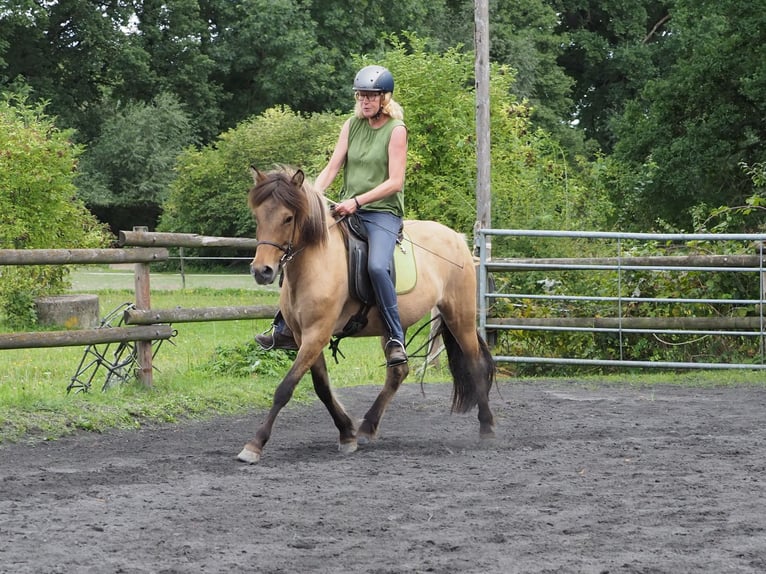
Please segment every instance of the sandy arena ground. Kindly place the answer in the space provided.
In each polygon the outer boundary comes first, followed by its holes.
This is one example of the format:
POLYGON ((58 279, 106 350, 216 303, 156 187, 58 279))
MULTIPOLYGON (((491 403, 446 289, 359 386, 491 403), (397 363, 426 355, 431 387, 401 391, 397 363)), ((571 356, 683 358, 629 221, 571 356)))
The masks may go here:
MULTIPOLYGON (((283 410, 260 464, 251 466, 235 461, 236 454, 255 431, 263 413, 126 432, 82 433, 55 442, 0 446, 0 572, 12 574, 73 573, 386 573, 674 573, 761 573, 766 571, 766 425, 766 389, 753 387, 701 389, 667 386, 645 389, 569 384, 503 382, 491 395, 498 431, 496 440, 479 443, 476 415, 449 415, 450 386, 408 384, 400 390, 385 418, 379 440, 346 457, 336 452, 337 433, 321 403, 283 410)), ((377 389, 361 387, 337 391, 352 415, 361 416, 372 402, 377 389)))

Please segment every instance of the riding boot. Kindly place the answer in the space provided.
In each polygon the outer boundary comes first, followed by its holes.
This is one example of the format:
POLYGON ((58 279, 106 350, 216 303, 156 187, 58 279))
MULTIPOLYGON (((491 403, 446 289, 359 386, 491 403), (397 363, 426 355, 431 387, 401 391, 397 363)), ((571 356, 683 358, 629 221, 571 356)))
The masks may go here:
POLYGON ((387 343, 385 349, 386 363, 388 367, 399 365, 407 362, 408 360, 404 344, 400 341, 392 338, 387 343))
POLYGON ((290 350, 298 350, 298 346, 295 340, 292 332, 287 325, 280 311, 276 315, 270 331, 255 336, 256 342, 265 350, 279 349, 290 350))
POLYGON ((384 351, 387 366, 389 367, 408 362, 405 344, 403 342, 405 339, 405 335, 402 329, 398 311, 398 307, 396 304, 391 307, 387 307, 379 306, 380 314, 389 331, 389 338, 385 346, 384 351))

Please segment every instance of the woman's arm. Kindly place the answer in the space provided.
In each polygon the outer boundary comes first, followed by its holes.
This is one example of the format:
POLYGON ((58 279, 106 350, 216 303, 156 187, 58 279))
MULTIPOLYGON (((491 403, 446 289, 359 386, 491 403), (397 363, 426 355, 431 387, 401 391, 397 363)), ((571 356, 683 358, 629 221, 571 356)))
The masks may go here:
POLYGON ((315 185, 322 194, 331 185, 345 161, 348 149, 348 141, 350 120, 346 120, 341 130, 332 155, 328 163, 315 180, 315 185))
POLYGON ((403 188, 406 168, 407 148, 407 131, 405 126, 398 126, 393 129, 389 142, 388 149, 389 177, 375 188, 353 198, 345 200, 334 207, 335 212, 341 215, 353 213, 365 205, 401 191, 403 188))

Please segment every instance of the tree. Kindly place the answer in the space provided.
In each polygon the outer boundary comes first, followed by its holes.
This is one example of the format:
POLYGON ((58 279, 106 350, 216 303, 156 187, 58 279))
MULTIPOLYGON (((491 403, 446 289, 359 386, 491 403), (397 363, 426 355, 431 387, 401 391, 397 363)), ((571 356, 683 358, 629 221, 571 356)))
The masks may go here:
POLYGON ((61 128, 73 128, 80 132, 73 135, 81 142, 88 141, 100 122, 101 105, 105 89, 114 84, 118 71, 113 65, 123 46, 124 35, 121 28, 128 23, 130 7, 122 2, 91 0, 61 0, 41 3, 28 0, 5 0, 5 11, 0 21, 0 38, 8 45, 2 55, 5 65, 3 69, 4 85, 10 86, 19 81, 30 87, 30 97, 35 101, 47 103, 46 110, 61 128))
MULTIPOLYGON (((394 47, 383 60, 394 73, 402 92, 395 96, 403 104, 409 135, 409 148, 405 200, 408 217, 438 220, 470 236, 476 216, 476 168, 474 62, 473 54, 458 47, 441 53, 430 50, 427 42, 411 35, 405 45, 394 41, 394 47)), ((601 189, 587 189, 570 169, 562 149, 550 134, 534 126, 529 106, 510 94, 516 77, 511 69, 495 65, 491 73, 490 96, 493 226, 514 228, 576 229, 591 226, 603 228, 611 212, 601 189)))
MULTIPOLYGON (((336 0, 332 2, 313 1, 308 2, 311 18, 316 24, 316 35, 325 52, 325 62, 329 65, 331 72, 326 85, 327 91, 322 99, 316 102, 320 107, 310 107, 311 111, 346 109, 350 88, 355 74, 358 70, 357 62, 360 55, 366 55, 372 60, 379 60, 387 50, 386 38, 392 34, 400 35, 407 32, 434 39, 443 48, 460 43, 462 39, 445 0, 399 0, 395 2, 372 2, 368 0, 336 0)), ((296 109, 302 109, 294 102, 288 102, 296 109)))
POLYGON ((219 133, 224 120, 223 106, 227 98, 218 73, 221 63, 217 56, 221 50, 216 45, 228 36, 224 35, 229 22, 222 21, 221 12, 231 3, 205 0, 143 0, 134 2, 135 11, 126 25, 123 44, 113 63, 118 78, 108 91, 108 99, 123 104, 133 101, 149 103, 161 94, 173 94, 192 118, 197 137, 208 142, 219 133))
POLYGON ((741 205, 753 192, 753 182, 740 167, 740 163, 755 164, 763 160, 766 149, 766 127, 762 121, 766 110, 766 63, 761 50, 766 41, 766 15, 743 0, 724 0, 713 2, 677 0, 667 41, 675 56, 666 73, 647 82, 639 94, 631 102, 614 126, 618 140, 613 158, 628 171, 616 200, 628 205, 622 220, 646 229, 660 219, 678 228, 689 229, 692 225, 692 211, 695 206, 741 205))
MULTIPOLYGON (((247 191, 253 184, 249 169, 252 164, 265 172, 278 164, 287 164, 302 168, 311 176, 317 174, 329 156, 342 120, 339 116, 332 114, 301 115, 287 108, 272 108, 242 123, 221 135, 217 141, 198 150, 189 148, 180 156, 177 167, 178 178, 172 183, 159 226, 162 231, 236 237, 253 237, 255 229, 246 201, 247 191)), ((207 254, 225 254, 208 250, 207 254)))
MULTIPOLYGON (((17 95, 5 95, 0 101, 0 200, 0 248, 9 249, 101 247, 106 244, 107 236, 103 229, 80 201, 75 199, 74 170, 79 149, 70 142, 71 132, 58 131, 41 106, 33 106, 17 95)), ((5 320, 14 327, 34 322, 34 300, 37 296, 59 292, 65 287, 69 269, 63 266, 10 266, 2 269, 2 281, 0 285, 0 310, 5 314, 5 320)))
POLYGON ((76 129, 78 141, 85 144, 99 137, 101 125, 117 107, 133 102, 149 103, 161 93, 173 93, 193 119, 197 135, 202 143, 212 142, 221 131, 278 104, 308 113, 344 107, 353 74, 354 54, 382 54, 385 34, 411 30, 423 33, 440 32, 447 38, 443 2, 408 0, 378 4, 367 0, 314 1, 310 0, 206 0, 63 0, 37 3, 32 0, 7 0, 0 24, 0 85, 10 86, 18 77, 31 88, 31 97, 38 101, 47 101, 60 126, 76 129))
POLYGON ((639 93, 647 81, 659 76, 670 61, 664 45, 669 36, 667 27, 675 0, 551 0, 550 4, 557 13, 559 22, 558 32, 569 40, 557 62, 574 81, 572 96, 575 105, 570 118, 576 121, 586 137, 596 143, 598 148, 610 154, 617 138, 613 132, 612 120, 622 112, 627 102, 639 93))
MULTIPOLYGON (((409 136, 408 164, 405 188, 405 202, 408 218, 435 219, 471 235, 476 215, 475 199, 476 161, 472 53, 456 48, 441 54, 429 50, 427 41, 410 34, 404 42, 391 38, 392 50, 375 60, 390 68, 396 80, 395 99, 403 105, 409 136)), ((186 150, 178 165, 179 178, 174 182, 160 226, 161 230, 235 236, 253 236, 254 229, 246 203, 246 190, 252 185, 247 169, 251 162, 264 169, 279 162, 301 167, 311 179, 316 176, 328 160, 341 126, 354 103, 349 96, 346 114, 316 114, 304 117, 288 109, 273 108, 222 135, 216 143, 198 151, 186 150)), ((498 225, 519 228, 603 228, 610 213, 602 188, 586 186, 576 175, 570 173, 562 150, 548 134, 532 126, 529 108, 508 95, 514 75, 507 69, 496 68, 492 76, 492 121, 493 201, 498 225)), ((326 194, 334 200, 341 180, 340 176, 326 194)), ((354 63, 357 68, 371 62, 362 58, 354 63)))
POLYGON ((129 103, 104 123, 100 137, 91 144, 83 155, 77 180, 79 195, 93 212, 103 221, 109 223, 114 231, 131 228, 136 225, 155 227, 170 184, 176 176, 174 168, 177 158, 186 147, 195 143, 193 126, 188 116, 174 96, 162 93, 151 104, 129 103))
POLYGON ((286 105, 308 112, 318 110, 318 104, 325 103, 326 85, 333 71, 326 59, 326 50, 317 39, 316 27, 305 3, 294 0, 245 0, 228 5, 222 12, 222 20, 226 22, 226 33, 219 38, 216 49, 216 71, 213 76, 214 80, 222 85, 229 97, 224 107, 224 124, 226 128, 233 127, 236 123, 276 105, 286 105))
MULTIPOLYGON (((572 91, 573 79, 558 62, 569 42, 567 30, 561 27, 559 15, 548 0, 499 0, 489 3, 490 19, 490 59, 493 63, 511 68, 514 72, 509 94, 521 101, 527 101, 532 109, 533 126, 542 128, 564 143, 567 153, 573 155, 583 146, 579 130, 572 129, 570 122, 573 112, 572 91)), ((440 53, 460 45, 462 50, 472 50, 474 45, 474 0, 449 0, 440 11, 439 24, 426 33, 419 33, 419 37, 428 37, 433 47, 440 53)))
POLYGON ((532 109, 531 120, 536 127, 540 127, 564 143, 568 152, 573 155, 581 145, 580 138, 570 125, 573 103, 571 97, 573 81, 556 61, 562 54, 568 39, 566 33, 558 28, 559 17, 552 7, 542 0, 531 0, 517 1, 500 0, 491 4, 490 45, 490 59, 495 63, 508 66, 514 70, 514 80, 510 88, 513 95, 520 100, 529 102, 532 109))

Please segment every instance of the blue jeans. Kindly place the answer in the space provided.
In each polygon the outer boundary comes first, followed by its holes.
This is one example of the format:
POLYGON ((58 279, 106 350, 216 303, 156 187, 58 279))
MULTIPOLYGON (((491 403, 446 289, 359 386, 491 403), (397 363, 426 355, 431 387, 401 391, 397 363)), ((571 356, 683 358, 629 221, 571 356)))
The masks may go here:
POLYGON ((361 210, 356 213, 364 223, 368 236, 368 270, 380 313, 389 333, 389 337, 397 340, 404 344, 404 334, 399 315, 396 290, 392 277, 392 259, 397 238, 402 226, 402 218, 388 212, 382 212, 361 210))

